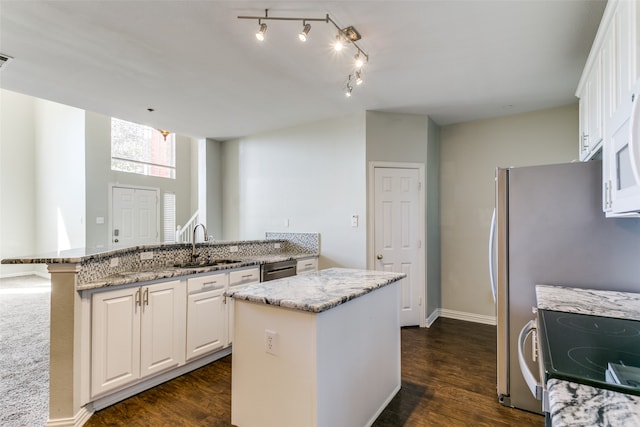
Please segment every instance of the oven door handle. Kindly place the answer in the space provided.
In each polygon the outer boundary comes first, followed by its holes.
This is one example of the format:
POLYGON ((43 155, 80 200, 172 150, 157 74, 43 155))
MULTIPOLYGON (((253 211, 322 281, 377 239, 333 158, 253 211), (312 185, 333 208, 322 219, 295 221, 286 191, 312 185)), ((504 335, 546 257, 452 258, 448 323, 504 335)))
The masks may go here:
MULTIPOLYGON (((525 343, 529 335, 536 331, 536 324, 534 320, 530 320, 522 329, 519 335, 518 350, 518 358, 520 369, 527 385, 533 396, 538 400, 542 400, 543 394, 543 389, 541 384, 535 377, 531 371, 523 355, 525 343)), ((536 346, 536 342, 532 342, 532 346, 536 346)))

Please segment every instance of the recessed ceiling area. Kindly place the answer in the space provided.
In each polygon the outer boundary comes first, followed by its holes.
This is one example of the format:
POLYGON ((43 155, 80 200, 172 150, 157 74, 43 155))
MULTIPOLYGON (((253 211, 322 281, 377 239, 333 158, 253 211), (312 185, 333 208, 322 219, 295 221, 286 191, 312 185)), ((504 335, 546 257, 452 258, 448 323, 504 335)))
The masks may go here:
POLYGON ((0 0, 0 53, 14 57, 0 71, 1 88, 199 138, 228 139, 367 110, 429 115, 437 124, 444 125, 576 103, 575 90, 606 3, 601 0, 574 0, 288 1, 263 2, 245 1, 44 1, 0 0), (256 41, 257 23, 237 18, 242 15, 263 15, 265 9, 277 16, 323 16, 328 13, 342 29, 353 25, 363 37, 357 42, 371 57, 363 72, 363 83, 346 99, 343 91, 356 51, 347 47, 340 54, 331 49, 336 36, 335 26, 315 21, 304 44, 297 38, 302 26, 296 21, 270 22, 264 42, 256 41))

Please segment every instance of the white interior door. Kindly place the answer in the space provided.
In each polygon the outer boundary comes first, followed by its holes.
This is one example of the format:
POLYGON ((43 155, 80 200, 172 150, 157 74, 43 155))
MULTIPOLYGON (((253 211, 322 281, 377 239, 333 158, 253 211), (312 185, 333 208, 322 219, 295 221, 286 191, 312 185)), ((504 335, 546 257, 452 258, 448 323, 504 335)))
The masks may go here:
POLYGON ((400 316, 401 326, 421 325, 421 319, 423 311, 424 277, 423 270, 424 260, 422 244, 424 221, 421 217, 421 193, 420 170, 415 168, 374 167, 374 258, 372 262, 376 270, 404 273, 408 276, 401 281, 401 311, 400 316))
POLYGON ((143 244, 154 244, 159 242, 159 191, 155 190, 113 186, 112 191, 112 219, 111 242, 113 246, 131 246, 143 244))

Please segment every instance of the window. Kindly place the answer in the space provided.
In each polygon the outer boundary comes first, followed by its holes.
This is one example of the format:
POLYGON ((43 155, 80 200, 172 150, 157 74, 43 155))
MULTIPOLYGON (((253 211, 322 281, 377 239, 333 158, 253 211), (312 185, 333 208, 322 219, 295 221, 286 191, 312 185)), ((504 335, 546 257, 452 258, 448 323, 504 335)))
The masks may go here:
POLYGON ((175 179, 175 134, 169 134, 165 139, 159 131, 148 126, 141 125, 114 118, 111 118, 111 170, 175 179))
POLYGON ((164 243, 175 243, 176 239, 176 199, 174 193, 164 193, 163 198, 163 219, 164 225, 163 229, 164 233, 164 243))

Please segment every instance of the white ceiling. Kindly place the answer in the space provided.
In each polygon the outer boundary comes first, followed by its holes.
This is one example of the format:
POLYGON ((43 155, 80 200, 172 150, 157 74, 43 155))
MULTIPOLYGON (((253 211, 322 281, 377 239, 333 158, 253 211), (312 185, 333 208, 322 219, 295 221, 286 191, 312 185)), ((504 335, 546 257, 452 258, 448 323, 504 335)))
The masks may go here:
POLYGON ((441 125, 565 105, 576 101, 574 93, 606 3, 602 0, 332 1, 206 1, 66 0, 50 1, 0 0, 0 52, 15 58, 0 69, 0 87, 100 113, 171 130, 183 135, 224 139, 257 133, 365 110, 426 114, 441 125), (269 21, 265 42, 256 42, 257 21, 236 19, 238 15, 263 15, 266 7, 270 16, 323 17, 327 12, 342 28, 353 24, 363 36, 359 44, 371 57, 363 72, 365 83, 355 89, 353 98, 345 99, 343 91, 355 52, 352 47, 339 57, 329 47, 337 32, 331 24, 313 23, 306 45, 296 40, 302 24, 294 21, 269 21))

